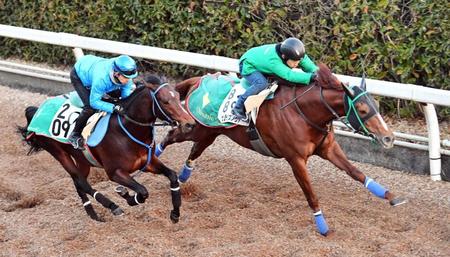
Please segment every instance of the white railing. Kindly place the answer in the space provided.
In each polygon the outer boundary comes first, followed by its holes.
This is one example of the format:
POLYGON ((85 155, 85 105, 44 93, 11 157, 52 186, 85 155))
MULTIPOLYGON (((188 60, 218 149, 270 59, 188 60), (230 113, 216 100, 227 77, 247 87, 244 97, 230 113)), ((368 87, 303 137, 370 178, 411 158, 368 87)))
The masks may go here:
MULTIPOLYGON (((238 72, 238 60, 225 57, 186 52, 114 41, 85 37, 67 33, 50 32, 6 25, 0 25, 0 36, 33 41, 75 48, 74 52, 77 56, 82 55, 82 49, 119 54, 126 54, 131 56, 161 61, 177 63, 223 71, 234 72, 238 72)), ((450 106, 450 91, 431 88, 409 84, 403 84, 378 80, 367 79, 367 89, 370 93, 374 94, 425 103, 425 115, 427 123, 430 165, 430 175, 433 180, 441 180, 440 141, 439 126, 434 105, 450 106)), ((361 78, 336 74, 341 81, 357 85, 361 78)))

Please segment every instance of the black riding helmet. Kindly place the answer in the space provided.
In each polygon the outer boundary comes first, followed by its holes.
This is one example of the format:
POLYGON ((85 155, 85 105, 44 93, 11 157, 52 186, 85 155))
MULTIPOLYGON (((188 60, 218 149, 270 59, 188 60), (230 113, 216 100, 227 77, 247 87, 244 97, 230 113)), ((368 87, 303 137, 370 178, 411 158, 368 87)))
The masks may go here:
POLYGON ((305 53, 305 49, 304 45, 299 39, 292 37, 285 39, 281 44, 280 49, 281 54, 284 55, 284 61, 291 60, 297 61, 302 59, 304 57, 305 53))

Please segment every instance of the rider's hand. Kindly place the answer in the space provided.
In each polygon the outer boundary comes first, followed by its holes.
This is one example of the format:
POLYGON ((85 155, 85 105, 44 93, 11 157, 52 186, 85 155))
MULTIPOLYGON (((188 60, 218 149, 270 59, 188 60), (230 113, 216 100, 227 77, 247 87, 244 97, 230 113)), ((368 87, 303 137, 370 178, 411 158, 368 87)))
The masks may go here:
POLYGON ((124 115, 125 114, 124 111, 123 107, 119 105, 115 105, 113 111, 114 112, 120 115, 124 115))

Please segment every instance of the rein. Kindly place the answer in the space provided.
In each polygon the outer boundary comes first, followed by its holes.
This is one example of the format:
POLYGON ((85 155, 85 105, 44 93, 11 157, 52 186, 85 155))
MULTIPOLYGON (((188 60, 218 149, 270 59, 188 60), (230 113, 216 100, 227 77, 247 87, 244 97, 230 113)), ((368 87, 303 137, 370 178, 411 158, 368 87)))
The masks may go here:
MULTIPOLYGON (((140 145, 146 148, 147 148, 148 151, 146 164, 139 170, 143 171, 144 170, 146 166, 150 163, 152 154, 153 147, 155 143, 154 135, 153 138, 152 142, 150 145, 146 144, 143 142, 134 137, 126 128, 123 124, 119 115, 117 115, 118 122, 121 128, 131 140, 140 145)), ((153 127, 152 135, 156 134, 155 133, 153 127)))
MULTIPOLYGON (((325 129, 317 125, 309 119, 307 117, 301 110, 301 109, 297 102, 295 100, 295 106, 298 112, 303 118, 307 123, 316 129, 320 131, 325 135, 327 135, 329 131, 329 129, 325 129)), ((297 99, 296 95, 296 91, 294 87, 294 99, 297 99)), ((321 93, 321 102, 322 100, 322 87, 320 91, 321 93)), ((329 124, 329 123, 330 122, 326 123, 329 124)), ((303 93, 302 95, 304 95, 303 93)))
MULTIPOLYGON (((320 100, 334 117, 338 120, 341 120, 345 126, 352 130, 355 133, 359 133, 373 138, 371 132, 370 134, 364 124, 365 119, 361 119, 358 114, 356 108, 354 104, 359 98, 367 94, 367 91, 363 92, 358 95, 353 99, 351 99, 344 93, 344 108, 346 113, 345 117, 341 118, 337 113, 328 103, 324 97, 323 92, 323 87, 320 87, 320 100), (354 129, 350 123, 349 118, 352 113, 356 118, 360 126, 363 130, 361 131, 354 129)), ((280 108, 280 110, 288 106, 289 104, 294 103, 297 111, 307 123, 316 129, 320 131, 325 135, 329 133, 331 120, 325 124, 329 127, 326 129, 316 124, 309 119, 307 117, 302 111, 296 100, 303 96, 311 90, 316 85, 312 83, 311 87, 301 94, 297 96, 296 93, 296 87, 293 87, 294 98, 280 108)))
MULTIPOLYGON (((122 115, 125 119, 135 124, 142 126, 151 127, 152 129, 152 144, 146 144, 135 137, 128 131, 122 122, 121 116, 119 113, 117 116, 118 122, 121 128, 130 139, 136 143, 146 148, 148 152, 147 156, 147 160, 144 166, 139 170, 143 171, 147 165, 149 165, 151 161, 151 157, 153 152, 153 148, 155 143, 155 137, 154 139, 155 131, 154 126, 158 125, 161 126, 164 124, 155 124, 155 121, 147 123, 142 123, 131 118, 126 114, 122 115)), ((152 113, 156 121, 155 102, 159 111, 163 114, 165 119, 164 122, 167 122, 169 124, 173 124, 173 120, 166 114, 160 105, 156 97, 158 91, 169 84, 167 83, 162 83, 155 91, 151 90, 150 93, 153 102, 152 107, 152 113)), ((131 103, 136 99, 134 98, 131 103)))
MULTIPOLYGON (((329 127, 326 129, 317 125, 309 119, 307 117, 303 112, 298 104, 296 100, 305 95, 310 91, 316 86, 315 83, 310 85, 310 88, 309 88, 301 94, 297 96, 296 93, 296 87, 291 87, 293 88, 294 98, 280 108, 280 110, 284 109, 284 108, 293 103, 295 103, 295 106, 297 111, 307 123, 316 129, 320 131, 325 135, 327 135, 329 131, 329 127)), ((325 100, 323 94, 323 89, 324 88, 320 87, 320 99, 321 101, 332 114, 337 118, 339 118, 339 116, 329 105, 325 100)), ((330 123, 328 121, 327 125, 330 123)))
POLYGON ((127 120, 137 125, 142 126, 172 126, 172 123, 171 123, 167 121, 163 121, 160 123, 152 122, 154 123, 142 123, 135 120, 130 117, 126 114, 124 114, 123 117, 127 120))
POLYGON ((294 98, 286 104, 281 107, 280 108, 281 111, 283 109, 297 100, 297 98, 301 97, 310 91, 315 85, 316 84, 312 84, 309 89, 308 89, 304 92, 298 96, 296 96, 295 88, 297 87, 292 87, 294 90, 294 98))

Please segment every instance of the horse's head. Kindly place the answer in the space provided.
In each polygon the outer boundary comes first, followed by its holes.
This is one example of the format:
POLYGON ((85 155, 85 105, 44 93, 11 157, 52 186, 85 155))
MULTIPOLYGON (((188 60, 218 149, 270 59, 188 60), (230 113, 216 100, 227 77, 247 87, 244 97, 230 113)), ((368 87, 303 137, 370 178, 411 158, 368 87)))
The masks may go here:
POLYGON ((379 141, 382 146, 386 148, 392 148, 394 141, 394 136, 392 130, 390 130, 380 114, 377 106, 373 98, 366 90, 365 78, 363 77, 360 87, 354 86, 355 87, 350 87, 342 83, 345 93, 344 101, 346 117, 351 126, 358 132, 374 138, 379 141))
POLYGON ((152 110, 155 116, 160 119, 165 121, 172 125, 180 126, 183 132, 189 132, 194 127, 195 121, 182 106, 180 99, 179 93, 175 91, 173 87, 166 82, 162 83, 158 77, 151 75, 146 75, 143 79, 143 85, 151 90, 151 96, 153 101, 152 110))
MULTIPOLYGON (((361 82, 361 86, 350 87, 339 81, 338 79, 325 64, 319 64, 319 69, 317 72, 317 77, 315 81, 316 85, 324 89, 330 89, 336 91, 340 91, 344 90, 345 94, 343 99, 339 96, 340 107, 343 101, 344 112, 347 120, 356 132, 369 136, 378 140, 383 147, 390 148, 393 146, 394 136, 392 131, 388 127, 380 114, 377 106, 373 98, 366 90, 366 85, 364 77, 361 82)), ((334 115, 336 119, 337 114, 334 115)), ((324 103, 327 105, 326 100, 324 103)), ((328 108, 330 111, 331 107, 328 108)))

